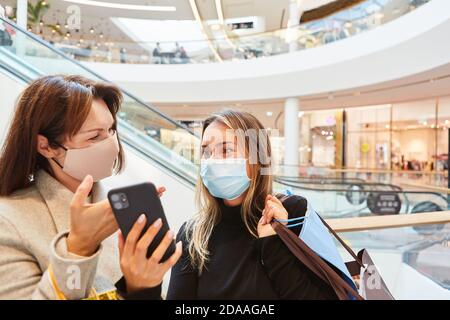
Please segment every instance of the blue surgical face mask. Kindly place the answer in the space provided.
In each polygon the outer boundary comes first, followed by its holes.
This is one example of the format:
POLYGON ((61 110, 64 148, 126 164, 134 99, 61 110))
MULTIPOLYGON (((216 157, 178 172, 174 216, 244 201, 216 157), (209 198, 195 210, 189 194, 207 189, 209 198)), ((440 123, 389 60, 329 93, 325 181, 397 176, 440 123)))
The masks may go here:
POLYGON ((232 158, 230 159, 213 159, 201 160, 200 174, 204 184, 208 190, 214 197, 228 200, 232 200, 237 198, 247 190, 250 184, 250 180, 247 175, 246 164, 246 159, 242 158, 232 158))
POLYGON ((307 211, 304 217, 295 218, 286 220, 278 220, 276 221, 289 223, 286 227, 292 227, 300 225, 303 225, 299 237, 305 242, 308 247, 314 251, 321 257, 340 270, 347 278, 346 280, 351 284, 354 285, 352 278, 342 258, 339 253, 334 241, 330 234, 329 230, 325 226, 316 212, 308 201, 307 211))

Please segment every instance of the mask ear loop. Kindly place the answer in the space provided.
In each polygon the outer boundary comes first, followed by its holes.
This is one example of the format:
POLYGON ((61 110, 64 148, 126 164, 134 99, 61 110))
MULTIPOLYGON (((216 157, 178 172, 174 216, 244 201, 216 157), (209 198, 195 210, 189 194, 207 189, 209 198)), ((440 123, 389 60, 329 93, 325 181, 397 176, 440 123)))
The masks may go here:
MULTIPOLYGON (((68 150, 67 148, 55 141, 54 144, 55 144, 61 148, 65 151, 67 152, 68 150)), ((53 160, 62 170, 63 168, 63 167, 56 159, 52 158, 50 159, 53 160)))
POLYGON ((284 219, 275 219, 275 221, 282 223, 286 223, 298 221, 302 221, 298 223, 290 224, 286 225, 287 228, 290 228, 295 227, 301 225, 302 225, 306 222, 303 220, 307 217, 298 217, 300 218, 284 219))

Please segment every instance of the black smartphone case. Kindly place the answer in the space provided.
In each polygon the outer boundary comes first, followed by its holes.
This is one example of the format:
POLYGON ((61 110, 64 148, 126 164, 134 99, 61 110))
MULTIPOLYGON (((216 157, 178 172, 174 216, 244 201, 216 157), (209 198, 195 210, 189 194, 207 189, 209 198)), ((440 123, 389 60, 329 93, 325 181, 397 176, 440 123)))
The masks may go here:
MULTIPOLYGON (((125 240, 140 215, 144 213, 147 218, 146 225, 143 230, 141 236, 143 235, 148 228, 150 226, 160 217, 162 221, 162 226, 157 235, 150 245, 147 254, 149 258, 166 234, 169 229, 169 226, 160 200, 154 184, 150 183, 143 183, 135 185, 111 190, 108 193, 108 199, 111 205, 120 229, 125 240), (111 195, 118 193, 122 193, 126 194, 129 204, 128 208, 117 210, 112 206, 111 195)), ((169 258, 175 251, 175 242, 173 241, 161 260, 162 263, 169 258)))

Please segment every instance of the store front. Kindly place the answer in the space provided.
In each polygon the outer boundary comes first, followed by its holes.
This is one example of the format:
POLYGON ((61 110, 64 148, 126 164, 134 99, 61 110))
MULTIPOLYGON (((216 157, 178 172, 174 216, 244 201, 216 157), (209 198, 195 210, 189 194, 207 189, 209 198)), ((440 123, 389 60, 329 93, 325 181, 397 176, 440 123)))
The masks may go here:
MULTIPOLYGON (((300 137, 299 156, 301 166, 325 167, 332 168, 426 171, 443 171, 447 169, 447 164, 450 122, 450 96, 436 99, 402 103, 301 112, 299 116, 300 126, 300 137)), ((278 155, 283 155, 284 142, 282 137, 272 140, 278 155)), ((283 163, 281 158, 278 163, 283 163)))

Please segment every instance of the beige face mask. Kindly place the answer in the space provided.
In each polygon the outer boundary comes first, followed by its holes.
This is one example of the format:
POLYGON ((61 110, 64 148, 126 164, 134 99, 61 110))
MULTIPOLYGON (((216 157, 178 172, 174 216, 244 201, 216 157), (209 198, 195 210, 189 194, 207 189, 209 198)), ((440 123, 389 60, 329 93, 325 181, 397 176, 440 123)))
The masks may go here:
POLYGON ((93 178, 94 182, 96 182, 112 175, 115 162, 119 153, 119 145, 116 131, 114 134, 107 138, 86 148, 74 149, 68 149, 61 145, 60 146, 66 151, 66 155, 63 167, 57 161, 53 159, 62 169, 66 173, 76 179, 82 181, 89 173, 93 178))

